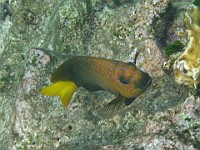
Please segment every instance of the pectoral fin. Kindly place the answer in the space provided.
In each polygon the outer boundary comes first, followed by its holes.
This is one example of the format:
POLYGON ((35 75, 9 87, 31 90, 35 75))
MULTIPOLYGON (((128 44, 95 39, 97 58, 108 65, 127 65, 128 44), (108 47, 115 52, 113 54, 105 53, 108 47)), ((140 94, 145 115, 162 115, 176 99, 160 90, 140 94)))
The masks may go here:
POLYGON ((102 115, 106 116, 108 115, 112 115, 116 113, 117 113, 126 106, 125 102, 126 98, 122 96, 120 96, 114 99, 103 107, 104 108, 100 109, 99 114, 102 115))

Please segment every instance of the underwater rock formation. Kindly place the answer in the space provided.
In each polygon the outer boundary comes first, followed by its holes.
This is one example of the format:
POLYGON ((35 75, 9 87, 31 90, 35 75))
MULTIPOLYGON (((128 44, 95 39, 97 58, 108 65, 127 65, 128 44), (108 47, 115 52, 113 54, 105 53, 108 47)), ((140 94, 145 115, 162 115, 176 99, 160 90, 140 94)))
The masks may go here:
POLYGON ((200 8, 196 7, 193 7, 190 14, 186 14, 185 21, 185 23, 188 29, 189 41, 188 45, 185 50, 183 54, 180 56, 178 58, 175 62, 173 68, 174 73, 175 77, 175 81, 178 83, 188 85, 189 87, 193 87, 194 86, 196 90, 200 82, 200 8))
MULTIPOLYGON (((12 16, 6 16, 5 20, 0 20, 0 119, 0 150, 24 150, 29 149, 40 150, 63 150, 98 149, 113 150, 142 149, 146 150, 163 149, 187 149, 194 150, 199 148, 200 138, 200 98, 190 97, 186 100, 188 90, 184 86, 175 84, 172 79, 167 76, 163 76, 161 65, 164 59, 154 37, 154 29, 152 29, 153 18, 160 16, 171 0, 138 1, 121 5, 115 9, 108 7, 104 1, 100 0, 89 0, 85 1, 75 0, 47 0, 41 1, 25 0, 13 1, 9 0, 9 5, 12 9, 12 16), (115 115, 109 118, 105 118, 98 114, 98 111, 114 97, 106 92, 101 92, 89 93, 87 90, 81 89, 77 92, 72 101, 66 110, 64 110, 58 97, 53 98, 45 97, 39 93, 39 90, 46 85, 50 84, 48 80, 53 70, 61 63, 73 56, 81 55, 86 56, 92 56, 118 60, 128 62, 129 54, 133 61, 135 58, 132 53, 137 47, 139 54, 136 61, 138 68, 142 68, 151 75, 154 80, 152 85, 139 97, 130 105, 115 115)), ((179 19, 175 19, 171 28, 170 33, 173 33, 173 39, 180 39, 181 42, 185 43, 185 37, 181 38, 177 37, 177 31, 183 26, 178 26, 182 21, 181 15, 177 13, 179 19)))

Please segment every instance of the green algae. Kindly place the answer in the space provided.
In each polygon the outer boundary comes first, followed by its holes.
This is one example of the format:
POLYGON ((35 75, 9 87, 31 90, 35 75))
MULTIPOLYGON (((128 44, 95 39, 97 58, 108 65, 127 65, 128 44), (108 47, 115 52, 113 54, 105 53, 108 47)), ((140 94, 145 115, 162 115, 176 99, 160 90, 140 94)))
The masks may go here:
POLYGON ((168 44, 168 47, 167 45, 165 52, 167 56, 168 54, 168 56, 175 53, 182 52, 184 51, 184 44, 182 43, 178 40, 177 40, 173 43, 168 44))
POLYGON ((200 1, 199 0, 195 0, 193 3, 195 6, 200 7, 200 1))

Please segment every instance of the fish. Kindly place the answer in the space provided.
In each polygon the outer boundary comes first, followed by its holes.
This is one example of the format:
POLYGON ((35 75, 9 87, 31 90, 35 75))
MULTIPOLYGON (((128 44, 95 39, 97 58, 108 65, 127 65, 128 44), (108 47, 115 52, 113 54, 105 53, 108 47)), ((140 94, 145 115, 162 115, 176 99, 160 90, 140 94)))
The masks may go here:
POLYGON ((40 93, 47 96, 60 96, 61 101, 64 108, 66 108, 76 90, 80 87, 82 87, 91 92, 102 90, 107 91, 115 95, 117 97, 106 105, 106 110, 115 110, 119 109, 122 105, 127 106, 133 102, 135 98, 142 94, 151 84, 152 79, 150 75, 137 68, 135 64, 130 62, 128 63, 115 60, 94 57, 88 56, 76 56, 71 58, 70 58, 59 66, 53 73, 51 79, 52 84, 48 86, 43 88, 40 93))

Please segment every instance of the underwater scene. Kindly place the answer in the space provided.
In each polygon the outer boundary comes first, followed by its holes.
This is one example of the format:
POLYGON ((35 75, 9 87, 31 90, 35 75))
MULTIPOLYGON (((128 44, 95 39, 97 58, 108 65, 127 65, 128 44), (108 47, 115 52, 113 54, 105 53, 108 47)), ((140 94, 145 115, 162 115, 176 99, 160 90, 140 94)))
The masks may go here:
POLYGON ((200 150, 200 0, 0 0, 0 150, 200 150))

